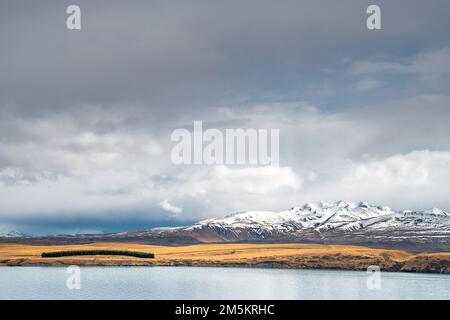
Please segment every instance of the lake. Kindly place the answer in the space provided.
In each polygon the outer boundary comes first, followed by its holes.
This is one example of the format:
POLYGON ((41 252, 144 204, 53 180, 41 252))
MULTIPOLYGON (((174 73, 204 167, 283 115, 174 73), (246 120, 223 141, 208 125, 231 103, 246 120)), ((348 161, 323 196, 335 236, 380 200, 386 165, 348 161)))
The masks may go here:
POLYGON ((69 284, 77 283, 73 274, 68 274, 66 267, 0 267, 0 299, 225 299, 395 299, 450 299, 450 275, 407 273, 395 273, 381 272, 379 280, 379 289, 369 289, 367 283, 369 275, 365 272, 352 271, 305 270, 269 269, 194 267, 80 267, 80 289, 68 289, 67 284, 69 277, 69 284))

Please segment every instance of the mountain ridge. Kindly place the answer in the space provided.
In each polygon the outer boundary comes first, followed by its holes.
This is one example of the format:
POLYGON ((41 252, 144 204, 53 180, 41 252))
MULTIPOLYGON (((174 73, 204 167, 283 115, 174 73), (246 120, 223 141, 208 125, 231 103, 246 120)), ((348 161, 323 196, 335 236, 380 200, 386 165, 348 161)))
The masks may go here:
POLYGON ((356 203, 342 200, 332 203, 321 202, 317 203, 307 203, 300 207, 294 207, 288 210, 279 212, 263 211, 250 211, 229 215, 223 218, 216 218, 203 220, 187 228, 190 229, 217 228, 240 229, 238 228, 259 229, 262 237, 265 232, 287 232, 310 229, 320 233, 335 230, 350 232, 366 228, 372 229, 413 228, 431 229, 442 227, 450 227, 450 214, 443 210, 435 208, 421 211, 406 210, 398 211, 385 206, 371 205, 365 202, 356 203))
POLYGON ((251 242, 280 243, 309 243, 365 245, 374 247, 389 248, 398 248, 415 251, 435 252, 439 251, 450 252, 450 214, 443 210, 436 208, 425 210, 396 210, 389 207, 361 202, 342 201, 309 203, 278 212, 266 211, 250 211, 237 213, 220 218, 214 218, 202 220, 189 226, 169 228, 158 228, 136 231, 97 235, 51 236, 29 239, 18 239, 19 241, 31 243, 82 243, 91 241, 136 242, 141 243, 171 245, 182 245, 204 243, 247 243, 251 242))

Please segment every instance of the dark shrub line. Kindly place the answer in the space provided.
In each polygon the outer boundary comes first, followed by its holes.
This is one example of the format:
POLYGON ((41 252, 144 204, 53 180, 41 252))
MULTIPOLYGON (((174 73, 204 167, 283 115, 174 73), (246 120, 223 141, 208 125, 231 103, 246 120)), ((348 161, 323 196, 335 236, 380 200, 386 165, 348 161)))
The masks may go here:
POLYGON ((116 250, 74 250, 72 251, 46 252, 42 253, 41 257, 45 258, 62 257, 70 256, 91 255, 110 255, 125 256, 129 256, 141 258, 154 258, 154 253, 148 253, 132 251, 116 250))

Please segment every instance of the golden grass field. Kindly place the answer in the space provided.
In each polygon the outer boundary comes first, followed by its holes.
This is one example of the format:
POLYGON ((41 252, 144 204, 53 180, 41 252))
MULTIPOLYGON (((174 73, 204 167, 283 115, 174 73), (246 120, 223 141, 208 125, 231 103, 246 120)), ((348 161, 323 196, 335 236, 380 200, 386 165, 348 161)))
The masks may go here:
POLYGON ((450 253, 414 254, 404 251, 396 250, 376 249, 359 246, 308 244, 205 244, 175 247, 125 243, 90 243, 92 244, 45 246, 10 244, 0 244, 0 265, 14 266, 33 265, 55 266, 64 265, 102 265, 135 266, 233 266, 260 267, 326 269, 366 270, 368 266, 374 265, 380 266, 382 270, 394 271, 441 272, 450 273, 450 253), (156 259, 148 259, 120 256, 88 256, 52 258, 41 258, 42 252, 61 251, 67 250, 127 250, 154 253, 156 259))

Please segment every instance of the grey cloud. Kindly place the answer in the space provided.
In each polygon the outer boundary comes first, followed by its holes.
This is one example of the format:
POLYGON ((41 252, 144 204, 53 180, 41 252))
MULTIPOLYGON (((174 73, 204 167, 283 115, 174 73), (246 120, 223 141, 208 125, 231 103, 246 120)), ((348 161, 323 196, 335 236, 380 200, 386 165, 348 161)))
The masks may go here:
POLYGON ((351 72, 356 74, 387 73, 391 72, 393 73, 416 74, 435 74, 440 75, 450 72, 450 47, 442 47, 444 48, 435 49, 425 52, 420 53, 402 62, 392 62, 364 60, 355 62, 351 68, 351 72))
MULTIPOLYGON (((0 1, 0 202, 0 221, 42 228, 48 223, 56 231, 59 219, 67 231, 72 223, 87 229, 120 229, 118 221, 125 221, 123 229, 169 219, 159 206, 163 200, 184 208, 177 221, 188 221, 233 210, 256 209, 251 206, 257 204, 269 209, 282 209, 321 194, 327 200, 340 195, 352 196, 351 192, 340 194, 332 191, 341 188, 341 175, 351 171, 354 165, 382 161, 396 154, 408 155, 416 150, 449 151, 450 90, 449 57, 450 4, 447 0, 419 1, 380 0, 384 29, 370 33, 365 27, 365 9, 371 1, 344 0, 222 1, 76 1, 82 8, 82 31, 68 31, 65 27, 65 9, 73 1, 0 1), (281 129, 281 163, 287 173, 318 192, 309 194, 306 188, 273 190, 272 195, 256 192, 239 195, 233 188, 221 190, 213 181, 213 168, 178 168, 170 163, 170 132, 177 127, 190 127, 196 119, 205 121, 205 127, 268 127, 281 129), (194 182, 199 184, 198 190, 190 185, 194 182)), ((439 199, 429 196, 422 202, 447 204, 448 188, 444 188, 439 199)), ((411 197, 398 198, 398 204, 407 207, 411 197)), ((241 178, 253 186, 255 176, 241 178)), ((367 192, 356 196, 372 196, 367 192)))
POLYGON ((2 58, 0 64, 3 101, 17 108, 26 108, 27 114, 39 115, 47 109, 67 111, 83 103, 104 105, 106 109, 139 106, 135 111, 151 119, 149 112, 160 114, 162 109, 171 115, 181 108, 205 107, 223 101, 232 101, 236 96, 249 95, 256 98, 269 92, 286 93, 303 84, 303 78, 314 81, 321 69, 334 66, 343 58, 355 59, 367 56, 381 47, 390 46, 392 51, 398 51, 415 41, 416 49, 425 42, 435 46, 447 39, 448 19, 439 19, 449 4, 440 0, 427 5, 421 1, 411 1, 405 6, 401 2, 384 1, 380 3, 385 13, 385 29, 379 34, 369 34, 365 28, 365 1, 339 1, 328 1, 243 1, 212 2, 134 1, 133 5, 120 1, 79 1, 83 14, 83 31, 70 33, 64 26, 66 1, 43 1, 33 6, 23 1, 2 4, 2 58), (419 9, 422 13, 412 24, 409 17, 419 9), (416 34, 414 40, 404 34, 406 30, 416 34))

